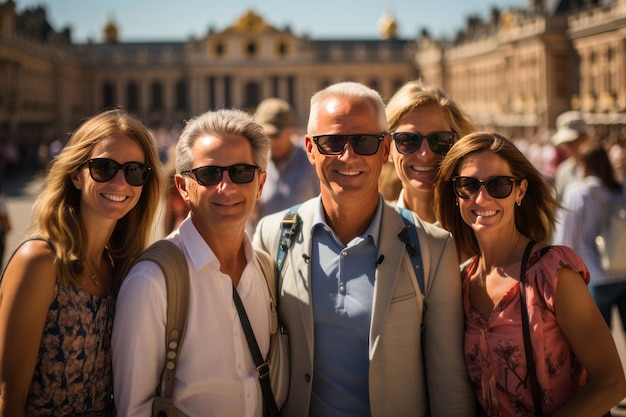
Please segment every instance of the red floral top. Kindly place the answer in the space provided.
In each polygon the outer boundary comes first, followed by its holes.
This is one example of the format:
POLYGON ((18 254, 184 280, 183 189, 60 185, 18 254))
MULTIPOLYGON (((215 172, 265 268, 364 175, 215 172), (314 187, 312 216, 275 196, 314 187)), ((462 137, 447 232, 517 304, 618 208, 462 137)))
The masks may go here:
MULTIPOLYGON (((534 410, 530 385, 528 381, 521 320, 519 284, 514 285, 495 306, 487 322, 471 305, 469 296, 470 278, 476 269, 478 257, 474 257, 463 273, 463 299, 466 322, 464 341, 464 349, 467 368, 478 400, 484 411, 484 416, 519 417, 534 416, 534 410)), ((585 282, 589 283, 589 273, 581 258, 569 248, 564 246, 552 246, 542 257, 539 250, 532 254, 528 262, 526 277, 526 291, 532 344, 536 360, 537 376, 543 393, 542 400, 544 415, 548 416, 554 412, 585 384, 586 372, 577 359, 559 326, 554 311, 554 300, 559 270, 565 266, 581 274, 585 282)))

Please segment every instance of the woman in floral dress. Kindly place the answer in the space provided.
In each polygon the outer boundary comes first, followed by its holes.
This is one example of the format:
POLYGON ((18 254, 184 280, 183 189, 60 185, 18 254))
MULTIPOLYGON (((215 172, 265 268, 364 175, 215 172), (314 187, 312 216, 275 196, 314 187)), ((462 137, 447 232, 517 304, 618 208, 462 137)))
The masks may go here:
POLYGON ((436 209, 441 226, 453 233, 459 251, 472 257, 462 265, 463 297, 466 322, 464 344, 467 369, 481 409, 479 415, 493 417, 518 417, 539 415, 534 405, 527 367, 522 328, 522 307, 528 311, 532 346, 537 378, 540 388, 539 402, 544 416, 590 417, 603 415, 626 396, 626 382, 618 353, 609 330, 588 291, 589 274, 581 258, 568 247, 546 245, 554 227, 554 197, 545 180, 511 141, 499 135, 490 133, 474 133, 460 139, 450 150, 443 161, 435 191, 436 209), (520 302, 520 280, 523 254, 528 247, 530 252, 525 275, 526 304, 520 302))
POLYGON ((35 205, 32 237, 18 248, 9 262, 0 284, 0 417, 39 416, 112 416, 114 412, 112 396, 111 334, 116 292, 131 263, 146 246, 160 200, 161 178, 155 143, 149 132, 140 121, 121 110, 113 109, 98 114, 87 120, 73 133, 64 149, 55 159, 46 178, 44 188, 35 205))

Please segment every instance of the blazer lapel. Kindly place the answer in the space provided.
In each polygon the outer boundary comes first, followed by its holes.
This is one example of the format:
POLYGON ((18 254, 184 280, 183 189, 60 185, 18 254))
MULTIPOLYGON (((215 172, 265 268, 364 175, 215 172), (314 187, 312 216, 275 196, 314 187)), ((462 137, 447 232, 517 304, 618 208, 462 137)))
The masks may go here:
POLYGON ((384 255, 383 262, 377 267, 373 301, 370 334, 370 355, 374 350, 383 327, 385 317, 393 296, 399 269, 405 253, 405 244, 397 237, 404 227, 404 224, 400 216, 393 207, 385 204, 381 221, 380 239, 378 249, 378 255, 384 255))

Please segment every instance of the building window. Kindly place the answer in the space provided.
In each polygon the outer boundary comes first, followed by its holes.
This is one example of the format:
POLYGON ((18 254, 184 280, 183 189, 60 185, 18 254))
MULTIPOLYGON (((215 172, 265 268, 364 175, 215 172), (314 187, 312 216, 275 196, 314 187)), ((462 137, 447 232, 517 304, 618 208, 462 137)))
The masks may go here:
POLYGON ((163 89, 162 84, 158 82, 154 82, 151 87, 151 111, 163 111, 163 89))
POLYGON ((272 76, 271 79, 271 89, 272 87, 271 95, 275 97, 279 97, 280 95, 280 78, 277 76, 272 76))
POLYGON ((176 111, 180 111, 185 112, 187 111, 187 101, 188 103, 187 94, 187 84, 184 80, 180 80, 176 85, 175 89, 176 105, 176 111))
POLYGON ((233 77, 231 76, 226 76, 223 78, 224 94, 224 101, 223 106, 227 108, 233 107, 232 102, 232 91, 233 77))
POLYGON ((288 54, 289 50, 288 45, 286 42, 282 41, 277 44, 276 49, 276 53, 279 58, 285 58, 288 54))
POLYGON ((209 106, 209 110, 212 110, 217 108, 216 84, 216 77, 212 76, 209 76, 207 82, 208 82, 209 106))
POLYGON ((260 101, 260 88, 258 84, 254 82, 248 82, 245 87, 245 107, 250 110, 255 108, 260 101))
POLYGON ((377 79, 370 79, 369 83, 368 81, 368 86, 374 90, 378 91, 380 94, 380 85, 377 79))
POLYGON ((130 113, 138 113, 139 109, 139 89, 137 83, 133 82, 129 82, 127 85, 127 108, 130 113))
POLYGON ((297 103, 295 95, 296 87, 296 77, 294 76, 288 76, 287 80, 288 96, 288 100, 294 108, 295 111, 296 109, 297 103))
POLYGON ((116 104, 115 91, 114 85, 112 83, 106 82, 103 86, 103 107, 108 107, 112 106, 116 104))
POLYGON ((256 56, 257 52, 257 46, 255 42, 248 42, 245 48, 245 52, 247 57, 252 58, 256 56))
POLYGON ((216 41, 214 48, 214 52, 217 57, 222 57, 225 55, 226 51, 226 47, 224 43, 220 41, 218 41, 217 43, 216 41))

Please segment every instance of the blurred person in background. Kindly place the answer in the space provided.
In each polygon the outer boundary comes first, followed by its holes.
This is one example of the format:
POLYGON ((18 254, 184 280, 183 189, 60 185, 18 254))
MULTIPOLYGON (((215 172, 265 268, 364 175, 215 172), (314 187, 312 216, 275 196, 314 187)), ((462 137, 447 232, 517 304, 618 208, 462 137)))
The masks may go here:
POLYGON ((283 210, 318 195, 320 191, 319 184, 315 171, 309 162, 303 145, 296 145, 293 140, 294 129, 293 120, 294 116, 291 106, 287 101, 277 98, 267 98, 259 104, 254 115, 255 120, 262 125, 266 133, 271 138, 271 151, 267 171, 267 177, 263 191, 249 224, 248 229, 253 232, 256 222, 265 215, 283 210))
POLYGON ((553 145, 566 155, 566 158, 560 162, 556 169, 554 182, 557 203, 561 203, 566 187, 572 182, 582 177, 582 169, 580 166, 580 154, 582 146, 590 139, 589 129, 580 112, 571 110, 563 113, 557 117, 556 122, 557 131, 551 138, 553 145))
POLYGON ((582 178, 570 184, 565 191, 553 242, 556 244, 567 245, 582 257, 590 273, 589 289, 607 324, 611 326, 612 310, 615 305, 618 309, 622 323, 626 332, 626 273, 610 273, 603 270, 595 239, 599 233, 601 224, 604 218, 606 204, 612 202, 626 200, 626 185, 619 183, 616 179, 606 151, 601 144, 597 143, 584 147, 580 156, 582 171, 582 178))

